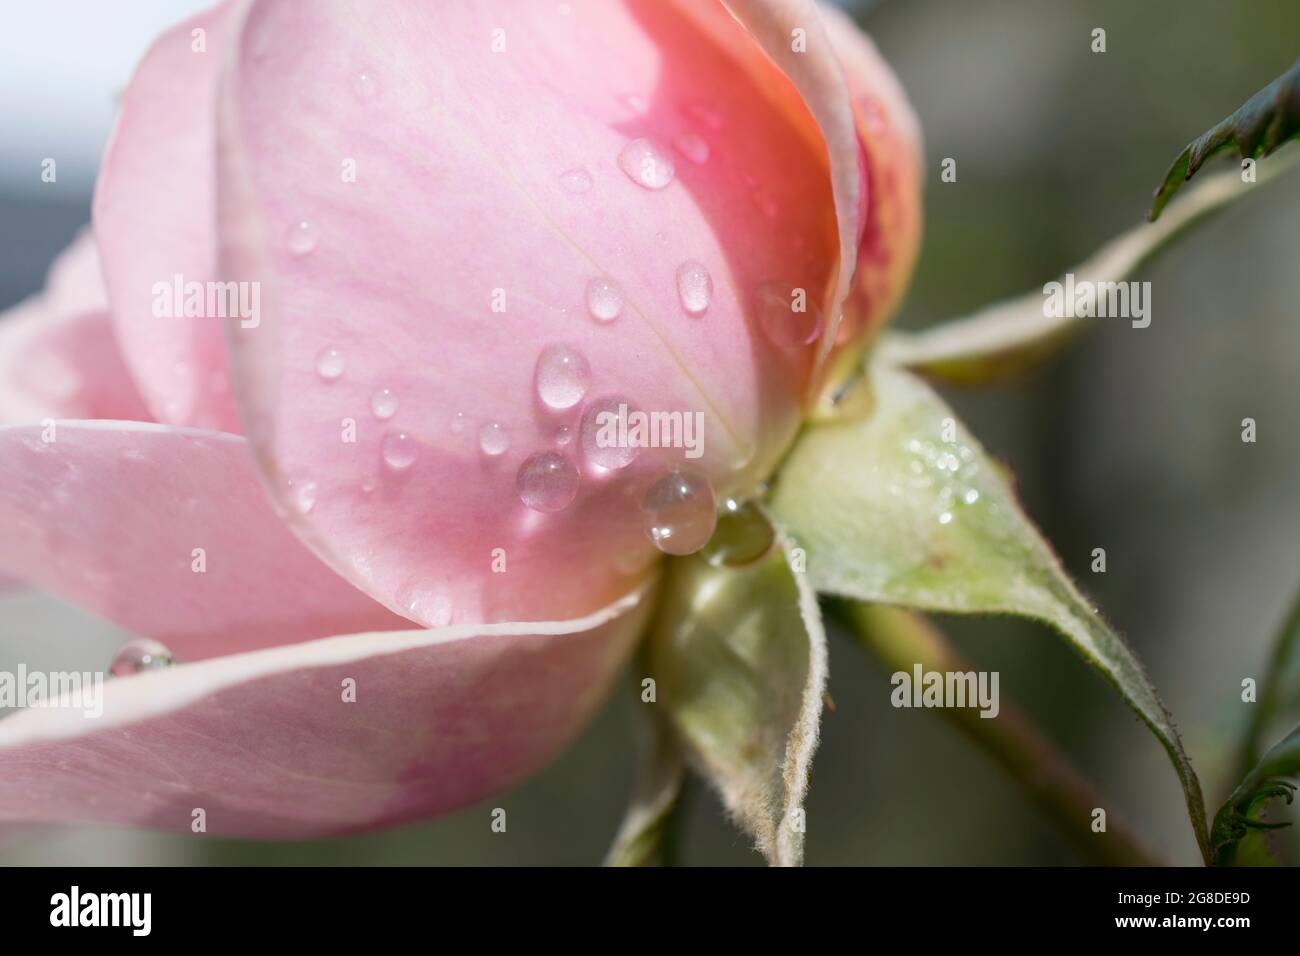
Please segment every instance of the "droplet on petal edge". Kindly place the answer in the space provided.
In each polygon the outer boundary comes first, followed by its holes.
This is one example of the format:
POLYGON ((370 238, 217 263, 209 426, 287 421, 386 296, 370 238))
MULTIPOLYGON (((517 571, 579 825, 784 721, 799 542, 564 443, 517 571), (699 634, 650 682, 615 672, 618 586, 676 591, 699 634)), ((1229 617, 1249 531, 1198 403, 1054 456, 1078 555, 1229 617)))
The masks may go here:
POLYGON ((546 406, 554 410, 565 410, 577 404, 585 395, 590 382, 590 367, 584 355, 574 347, 561 344, 546 346, 538 357, 535 369, 535 387, 539 398, 546 406))
POLYGON ((674 178, 675 168, 671 155, 649 139, 639 138, 628 143, 621 152, 619 158, 620 166, 633 182, 648 189, 659 190, 668 186, 674 178))
POLYGON ((296 482, 290 480, 289 484, 295 509, 301 514, 307 514, 312 510, 316 502, 317 490, 318 486, 316 482, 308 479, 304 479, 296 482))
POLYGON ((372 70, 366 70, 357 73, 353 79, 353 88, 359 97, 363 99, 371 99, 379 92, 379 84, 377 76, 372 70))
POLYGON ((718 511, 717 527, 712 537, 703 550, 703 555, 709 563, 715 566, 743 566, 759 560, 769 553, 775 541, 775 531, 761 509, 753 501, 741 503, 733 499, 726 499, 718 511))
POLYGON ((707 479, 693 471, 678 469, 669 472, 651 486, 643 497, 642 508, 647 534, 660 551, 673 555, 687 555, 698 551, 706 545, 712 537, 717 523, 717 513, 714 493, 707 479))
POLYGON ((346 362, 343 354, 338 348, 328 347, 319 351, 316 362, 316 371, 321 380, 328 382, 333 382, 340 378, 345 370, 346 362))
POLYGON ((677 135, 674 139, 674 145, 680 153, 695 165, 704 165, 708 160, 711 153, 709 145, 702 137, 695 133, 685 132, 677 135))
POLYGON ((755 293, 759 325, 765 336, 774 344, 785 349, 807 345, 817 340, 823 327, 820 312, 810 300, 805 288, 782 282, 771 282, 763 285, 755 293))
POLYGON ((641 450, 627 441, 626 427, 620 427, 620 418, 629 417, 636 409, 627 398, 620 396, 606 396, 590 402, 584 410, 580 428, 580 441, 584 458, 587 463, 609 471, 622 469, 633 462, 641 450))
POLYGON ((137 638, 127 642, 115 653, 109 668, 110 674, 115 677, 122 677, 171 666, 176 662, 171 650, 157 641, 145 638, 137 638))
POLYGON ((415 462, 418 456, 418 446, 414 438, 404 432, 389 432, 381 439, 381 456, 385 465, 393 471, 403 471, 411 467, 415 462))
POLYGON ((594 319, 603 323, 613 321, 621 313, 623 305, 622 291, 617 282, 601 277, 589 280, 586 290, 586 299, 588 310, 594 319))
POLYGON ((483 454, 490 457, 496 457, 502 455, 508 450, 510 443, 509 437, 503 426, 495 422, 489 422, 482 425, 479 430, 479 447, 483 454))
POLYGON ((289 229, 286 236, 286 245, 291 254, 297 256, 306 255, 314 250, 318 242, 318 233, 316 227, 306 219, 295 222, 289 229))
POLYGON ((522 463, 516 476, 516 487, 521 501, 532 510, 544 513, 555 513, 563 510, 571 504, 577 495, 580 479, 577 469, 565 456, 556 452, 542 452, 531 456, 522 463))
POLYGON ((679 266, 677 272, 677 286, 680 300, 684 310, 690 315, 698 317, 706 312, 710 304, 713 291, 713 283, 710 273, 704 265, 694 260, 688 260, 679 266))

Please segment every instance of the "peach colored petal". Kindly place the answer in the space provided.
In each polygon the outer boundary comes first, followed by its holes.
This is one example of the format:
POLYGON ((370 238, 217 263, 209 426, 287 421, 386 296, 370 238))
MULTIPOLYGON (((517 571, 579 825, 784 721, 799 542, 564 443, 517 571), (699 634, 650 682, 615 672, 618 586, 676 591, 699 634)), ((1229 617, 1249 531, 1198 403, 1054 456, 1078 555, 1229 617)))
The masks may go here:
POLYGON ((722 18, 730 42, 659 0, 570 3, 568 16, 552 5, 488 2, 432 7, 417 2, 250 3, 230 74, 223 81, 218 179, 222 278, 263 283, 263 323, 258 329, 232 329, 232 365, 244 419, 274 494, 290 479, 318 484, 316 508, 292 520, 300 534, 329 563, 387 605, 426 624, 563 618, 587 612, 627 591, 654 557, 638 506, 647 486, 683 453, 645 454, 626 472, 586 474, 572 504, 552 514, 525 508, 515 485, 525 459, 553 451, 582 468, 578 442, 557 439, 561 428, 576 430, 585 401, 620 394, 643 410, 702 414, 706 422, 703 456, 687 464, 710 477, 718 493, 746 493, 768 473, 795 433, 815 361, 815 347, 776 347, 757 329, 756 292, 765 281, 784 280, 808 289, 814 305, 833 283, 839 241, 823 145, 787 77, 761 56, 764 83, 732 51, 752 42, 735 19, 722 18), (535 366, 548 346, 568 345, 586 356, 591 384, 582 401, 557 412, 534 389, 535 366), (688 262, 706 267, 713 293, 703 315, 689 315, 680 298, 677 273, 688 262), (589 315, 586 291, 593 280, 611 280, 622 289, 622 312, 606 323, 589 315), (500 455, 482 450, 483 429, 510 442, 500 455), (663 175, 670 156, 675 175, 655 190, 633 180, 663 175), (380 394, 397 405, 391 417, 372 411, 380 394), (656 153, 636 152, 642 139, 658 144, 656 153))
POLYGON ((102 717, 88 717, 82 708, 28 709, 0 722, 0 825, 100 822, 191 832, 200 809, 207 833, 262 838, 299 838, 343 833, 399 823, 463 806, 514 784, 546 762, 590 717, 630 652, 649 606, 637 592, 585 619, 548 624, 483 626, 340 636, 113 679, 103 684, 102 717))
POLYGON ((179 24, 163 34, 143 57, 124 95, 120 113, 102 164, 94 200, 93 217, 117 333, 126 361, 157 421, 237 432, 240 428, 227 376, 223 324, 239 319, 217 317, 225 297, 214 296, 209 304, 208 286, 201 286, 203 315, 185 315, 186 284, 212 282, 216 264, 214 172, 216 82, 224 53, 226 24, 232 3, 226 2, 179 24), (180 287, 180 298, 168 291, 180 287))
POLYGON ((392 629, 409 626, 334 574, 299 543, 272 510, 258 482, 245 440, 236 436, 128 422, 59 422, 44 426, 0 427, 0 573, 48 590, 131 631, 162 640, 183 660, 194 660, 353 630, 392 629))

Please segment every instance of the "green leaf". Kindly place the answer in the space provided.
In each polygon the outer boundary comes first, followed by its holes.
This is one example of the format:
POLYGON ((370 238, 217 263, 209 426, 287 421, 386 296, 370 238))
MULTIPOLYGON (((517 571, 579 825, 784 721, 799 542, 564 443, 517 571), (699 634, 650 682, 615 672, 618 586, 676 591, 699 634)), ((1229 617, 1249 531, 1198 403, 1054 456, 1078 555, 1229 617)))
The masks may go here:
MULTIPOLYGON (((629 807, 619 831, 604 861, 604 866, 635 867, 659 865, 664 861, 667 832, 677 807, 685 774, 685 766, 682 752, 670 729, 660 714, 650 713, 644 715, 643 725, 646 739, 640 775, 629 807)), ((643 702, 641 707, 650 708, 655 704, 643 702)))
POLYGON ((1275 640, 1267 669, 1261 682, 1260 696, 1243 742, 1241 761, 1243 774, 1258 761, 1262 739, 1273 721, 1288 708, 1288 702, 1284 697, 1284 689, 1288 687, 1300 688, 1300 682, 1289 680, 1290 672, 1300 660, 1300 591, 1296 592, 1283 626, 1275 640))
POLYGON ((717 789, 734 820, 754 838, 757 847, 773 865, 798 865, 802 860, 805 819, 802 805, 812 756, 817 744, 826 673, 825 640, 815 593, 790 566, 783 549, 747 568, 712 567, 698 556, 670 561, 648 648, 651 674, 657 682, 658 698, 694 766, 717 789))
POLYGON ((1239 843, 1253 831, 1278 828, 1291 825, 1285 822, 1271 823, 1262 821, 1259 816, 1271 801, 1279 797, 1291 804, 1296 787, 1284 778, 1300 775, 1300 725, 1267 752, 1262 760, 1248 773, 1215 815, 1211 839, 1215 863, 1223 865, 1233 862, 1239 843))
POLYGON ((1287 141, 1300 135, 1300 60, 1291 69, 1255 94, 1227 118, 1187 145, 1168 171, 1162 184, 1155 193, 1149 216, 1153 222, 1159 217, 1164 206, 1185 181, 1191 178, 1207 160, 1229 146, 1235 146, 1241 159, 1267 156, 1287 141))
MULTIPOLYGON (((894 333, 883 340, 879 349, 882 360, 918 371, 931 377, 965 385, 1008 379, 1055 355, 1091 319, 1044 314, 1045 294, 1041 286, 1013 299, 993 304, 967 317, 949 321, 918 333, 894 333)), ((1142 223, 1110 240, 1086 260, 1067 270, 1080 282, 1125 282, 1155 257, 1205 218, 1296 164, 1290 160, 1261 171, 1256 184, 1244 184, 1235 171, 1205 179, 1183 197, 1158 224, 1142 223)))
POLYGON ((1181 782, 1198 844, 1208 861, 1209 845, 1203 800, 1198 781, 1170 718, 1135 655, 1077 590, 1031 522, 1023 514, 1003 474, 932 390, 908 373, 878 365, 871 372, 874 408, 861 419, 807 428, 785 462, 769 503, 776 519, 806 551, 808 578, 818 591, 855 599, 951 613, 1006 613, 1035 618, 1054 626, 1088 662, 1094 665, 1149 726, 1168 753, 1181 782))

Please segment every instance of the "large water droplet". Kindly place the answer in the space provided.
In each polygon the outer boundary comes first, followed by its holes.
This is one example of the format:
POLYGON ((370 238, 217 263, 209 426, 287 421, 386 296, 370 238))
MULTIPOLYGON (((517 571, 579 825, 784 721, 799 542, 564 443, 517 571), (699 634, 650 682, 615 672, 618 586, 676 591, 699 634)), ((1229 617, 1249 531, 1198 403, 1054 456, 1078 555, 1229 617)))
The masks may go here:
POLYGON ((773 282, 762 285, 755 293, 760 327, 769 340, 780 347, 787 348, 806 345, 816 340, 821 333, 822 323, 820 312, 809 299, 806 289, 781 282, 773 282))
POLYGON ((482 425, 479 430, 479 446, 482 453, 490 457, 498 457, 508 450, 510 443, 509 436, 501 424, 494 422, 489 422, 482 425))
POLYGON ((318 232, 314 224, 305 219, 295 222, 289 229, 286 236, 286 246, 293 255, 300 256, 310 253, 316 246, 318 242, 318 232))
POLYGON ((716 530, 704 550, 703 555, 710 564, 717 566, 723 565, 738 566, 749 564, 762 558, 770 551, 775 539, 775 531, 760 508, 753 502, 740 503, 733 499, 725 499, 719 510, 716 530))
POLYGON ((344 372, 346 364, 344 355, 338 348, 328 347, 323 349, 317 354, 316 369, 318 375, 323 381, 332 382, 340 378, 344 372))
POLYGON ((707 162, 710 156, 710 148, 708 143, 698 134, 691 132, 684 132, 677 135, 674 139, 674 146, 691 162, 697 165, 702 165, 707 162))
POLYGON ((611 322, 621 313, 623 305, 622 291, 619 285, 611 280, 601 277, 590 279, 586 291, 587 306, 591 316, 601 322, 611 322))
POLYGON ((418 456, 418 445, 414 438, 404 432, 388 432, 381 441, 381 455, 384 462, 389 468, 395 471, 404 471, 414 464, 418 456))
POLYGON ((702 316, 708 309, 713 291, 713 283, 710 273, 704 265, 694 260, 688 260, 679 266, 677 272, 677 284, 680 300, 685 311, 692 316, 702 316))
POLYGON ((535 386, 541 401, 551 409, 562 410, 570 408, 577 404, 586 393, 590 380, 590 367, 586 358, 581 352, 571 346, 556 344, 546 347, 538 357, 535 370, 535 386))
POLYGON ((624 428, 620 428, 620 419, 630 415, 635 409, 627 398, 620 396, 606 396, 590 402, 584 410, 580 429, 581 443, 584 459, 590 464, 609 470, 618 470, 630 464, 639 455, 639 448, 629 444, 624 428))
POLYGON ((371 409, 374 416, 380 420, 388 420, 396 413, 398 406, 397 398, 391 390, 386 388, 382 388, 375 391, 371 397, 371 409))
POLYGON ((560 174, 560 184, 567 192, 578 194, 587 192, 593 186, 593 181, 589 172, 584 167, 574 167, 560 174))
POLYGON ((517 474, 516 487, 521 500, 528 508, 545 513, 556 513, 567 507, 576 497, 580 480, 577 469, 566 457, 556 452, 542 452, 531 456, 522 463, 517 474))
POLYGON ((649 189, 658 190, 667 187, 674 178, 675 166, 670 154, 648 139, 640 138, 628 143, 621 152, 619 158, 620 167, 635 183, 649 189))
POLYGON ((653 484, 643 497, 642 506, 647 533, 659 550, 672 555, 684 555, 694 553, 706 545, 712 536, 718 521, 714 493, 706 478, 690 470, 679 469, 671 471, 653 484))
POLYGON ((157 641, 145 638, 137 638, 126 642, 116 653, 110 665, 110 674, 115 677, 122 677, 167 667, 175 663, 174 655, 166 646, 157 641))

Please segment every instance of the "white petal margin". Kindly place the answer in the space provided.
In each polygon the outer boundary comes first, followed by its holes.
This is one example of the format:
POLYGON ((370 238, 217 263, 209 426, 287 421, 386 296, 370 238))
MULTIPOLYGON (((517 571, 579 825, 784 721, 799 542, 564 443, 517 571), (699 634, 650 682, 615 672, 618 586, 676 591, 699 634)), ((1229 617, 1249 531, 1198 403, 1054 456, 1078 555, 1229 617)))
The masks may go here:
POLYGON ((581 620, 347 635, 200 662, 104 682, 102 717, 92 718, 76 705, 24 710, 0 722, 0 827, 47 822, 99 822, 191 831, 201 809, 207 832, 254 838, 305 838, 386 826, 454 809, 511 786, 547 762, 592 715, 640 634, 650 602, 644 588, 581 620))

